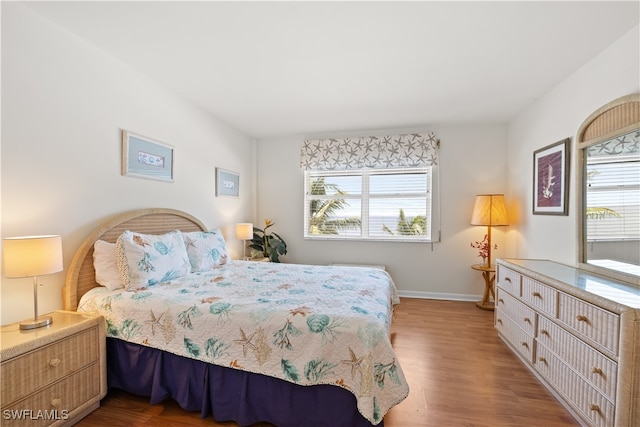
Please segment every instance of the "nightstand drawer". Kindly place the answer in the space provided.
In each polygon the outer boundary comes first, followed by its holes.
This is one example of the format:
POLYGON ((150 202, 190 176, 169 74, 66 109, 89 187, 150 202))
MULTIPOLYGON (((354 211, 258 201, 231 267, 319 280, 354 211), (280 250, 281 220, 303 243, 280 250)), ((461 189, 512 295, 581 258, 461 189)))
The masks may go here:
POLYGON ((544 317, 540 315, 538 329, 539 333, 537 338, 538 343, 542 344, 579 373, 610 400, 615 403, 617 371, 617 366, 615 362, 544 317))
POLYGON ((3 405, 10 405, 17 400, 70 374, 99 359, 98 338, 98 328, 94 327, 49 345, 34 350, 20 357, 8 360, 0 365, 0 374, 2 378, 1 395, 3 405))
POLYGON ((591 340, 616 356, 618 355, 618 344, 620 321, 619 315, 605 310, 583 301, 577 299, 561 292, 559 300, 559 308, 558 319, 569 327, 585 337, 591 340))
POLYGON ((557 314, 557 306, 558 292, 553 288, 528 277, 522 277, 522 299, 540 310, 555 317, 557 314))
POLYGON ((496 307, 499 312, 504 314, 509 317, 522 329, 529 335, 534 336, 535 332, 536 312, 499 287, 497 289, 496 302, 497 300, 496 307))
POLYGON ((499 264, 497 267, 497 274, 496 279, 498 284, 504 289, 511 294, 516 296, 520 296, 521 278, 521 274, 514 271, 499 264))
POLYGON ((2 411, 2 426, 45 426, 59 420, 66 420, 72 411, 91 399, 100 397, 100 382, 95 380, 100 376, 100 366, 98 362, 81 370, 63 380, 52 385, 8 407, 4 407, 2 411))

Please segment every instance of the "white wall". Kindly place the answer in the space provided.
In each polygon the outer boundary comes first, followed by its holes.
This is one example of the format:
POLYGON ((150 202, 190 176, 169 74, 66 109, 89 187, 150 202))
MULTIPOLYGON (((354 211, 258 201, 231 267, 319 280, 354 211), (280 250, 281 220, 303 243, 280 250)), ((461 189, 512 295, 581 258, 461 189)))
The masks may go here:
MULTIPOLYGON (((504 193, 506 189, 506 125, 464 126, 426 126, 420 128, 318 135, 277 137, 260 140, 258 144, 258 184, 257 188, 258 220, 261 225, 266 217, 276 223, 272 229, 284 238, 290 253, 282 258, 283 262, 326 264, 334 262, 384 264, 403 294, 435 298, 478 299, 484 288, 484 282, 480 274, 469 267, 480 261, 475 250, 470 247, 470 241, 482 240, 487 228, 474 227, 469 224, 476 194, 492 192, 504 193), (417 243, 330 241, 303 240, 303 173, 299 166, 300 147, 305 137, 314 138, 355 136, 405 133, 414 131, 433 131, 442 140, 440 153, 442 217, 442 242, 433 244, 417 243)), ((504 230, 496 228, 493 235, 499 246, 496 256, 504 256, 503 243, 504 230)))
MULTIPOLYGON (((38 234, 62 234, 65 272, 41 277, 44 286, 40 288, 40 313, 62 308, 61 291, 67 268, 75 251, 90 231, 107 218, 126 210, 153 207, 167 207, 187 211, 200 219, 209 227, 222 226, 235 255, 242 250, 231 228, 234 222, 251 220, 255 211, 255 141, 220 121, 122 63, 18 4, 2 2, 2 191, 2 237, 38 234), (173 145, 175 149, 175 183, 169 183, 121 176, 121 129, 126 129, 173 145), (216 166, 240 173, 240 198, 215 198, 214 173, 216 166)), ((1 277, 1 324, 30 318, 33 311, 31 279, 8 279, 1 277)))
POLYGON ((578 236, 576 222, 576 200, 577 188, 575 180, 576 156, 576 134, 583 121, 593 112, 607 103, 619 97, 640 91, 639 46, 640 36, 637 26, 558 85, 511 121, 508 128, 508 188, 507 195, 511 201, 516 224, 508 234, 508 245, 514 257, 549 259, 575 266, 577 260, 578 236), (571 169, 568 216, 545 216, 532 214, 533 152, 538 149, 567 137, 572 137, 571 169))
POLYGON ((570 264, 575 264, 577 241, 575 206, 575 161, 572 157, 568 216, 550 216, 532 215, 533 151, 570 136, 575 144, 575 134, 583 120, 597 108, 616 98, 639 90, 639 36, 637 27, 615 43, 517 116, 509 125, 463 126, 427 125, 419 128, 381 131, 364 130, 359 132, 277 137, 260 140, 258 146, 258 175, 257 198, 259 223, 267 216, 277 223, 273 229, 286 239, 290 252, 282 261, 318 264, 341 262, 385 264, 403 295, 439 298, 476 299, 483 289, 482 278, 468 267, 479 260, 469 242, 483 238, 484 230, 468 225, 475 193, 505 192, 512 226, 494 229, 494 241, 500 245, 495 257, 546 258, 570 264), (303 236, 303 175, 298 165, 300 143, 307 137, 338 137, 373 134, 402 133, 411 131, 434 131, 441 140, 442 242, 433 245, 414 243, 340 242, 304 241, 303 236))
MULTIPOLYGON (((352 135, 434 131, 441 140, 442 242, 434 244, 306 241, 302 238, 303 178, 298 166, 299 146, 305 137, 350 136, 344 133, 276 137, 255 142, 124 64, 15 3, 2 2, 2 84, 1 221, 3 237, 27 234, 56 233, 63 235, 65 272, 42 278, 40 312, 61 308, 60 292, 71 256, 87 234, 105 218, 129 209, 149 207, 170 207, 188 211, 203 220, 209 227, 222 226, 236 255, 241 249, 230 226, 237 221, 261 222, 267 216, 276 222, 274 229, 286 239, 290 252, 283 261, 317 264, 344 262, 385 264, 404 295, 468 299, 479 298, 484 282, 469 266, 479 261, 469 243, 482 238, 485 230, 468 225, 475 194, 506 191, 513 226, 494 230, 494 240, 500 246, 495 256, 546 258, 574 264, 576 248, 574 161, 572 165, 569 217, 531 215, 532 151, 574 134, 583 120, 594 110, 616 97, 639 91, 638 27, 633 30, 506 125, 427 125, 410 129, 351 132, 352 135), (176 153, 175 184, 120 176, 120 129, 127 129, 174 145, 176 153), (214 198, 214 168, 218 166, 241 173, 241 198, 214 198)), ((1 324, 28 318, 32 311, 31 280, 1 278, 1 324)))

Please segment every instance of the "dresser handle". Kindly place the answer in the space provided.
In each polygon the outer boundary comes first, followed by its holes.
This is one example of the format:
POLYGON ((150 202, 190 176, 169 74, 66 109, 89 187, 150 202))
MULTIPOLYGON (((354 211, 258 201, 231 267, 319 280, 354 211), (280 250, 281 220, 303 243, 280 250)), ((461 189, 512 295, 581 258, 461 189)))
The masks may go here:
POLYGON ((576 318, 578 321, 583 322, 589 323, 589 321, 587 317, 583 315, 577 315, 576 318))
POLYGON ((511 283, 512 282, 510 278, 508 277, 507 276, 504 280, 507 282, 511 283))
POLYGON ((604 376, 604 375, 603 371, 599 368, 595 367, 592 368, 592 373, 597 374, 603 376, 604 376))
POLYGON ((50 360, 49 364, 51 367, 55 367, 59 365, 60 363, 60 359, 55 358, 50 360))
POLYGON ((532 292, 532 296, 539 298, 542 298, 541 294, 539 292, 535 291, 536 292, 532 292))
POLYGON ((600 413, 600 407, 597 405, 592 403, 591 405, 590 403, 590 410, 595 411, 599 413, 600 413))
POLYGON ((499 318, 495 321, 498 323, 503 324, 502 319, 499 318))
POLYGON ((527 342, 521 342, 521 345, 526 348, 529 349, 529 346, 527 342))
POLYGON ((548 331, 544 329, 543 328, 540 332, 541 336, 542 335, 550 336, 548 331))
POLYGON ((547 364, 547 362, 545 358, 543 357, 539 357, 539 361, 544 363, 547 364))
POLYGON ((500 297, 498 301, 500 302, 498 303, 503 303, 504 305, 504 300, 501 298, 500 297))
POLYGON ((57 398, 53 398, 51 402, 51 406, 55 407, 59 407, 61 404, 61 399, 57 398))
POLYGON ((526 322, 530 324, 531 324, 531 320, 527 317, 523 318, 524 322, 526 322))

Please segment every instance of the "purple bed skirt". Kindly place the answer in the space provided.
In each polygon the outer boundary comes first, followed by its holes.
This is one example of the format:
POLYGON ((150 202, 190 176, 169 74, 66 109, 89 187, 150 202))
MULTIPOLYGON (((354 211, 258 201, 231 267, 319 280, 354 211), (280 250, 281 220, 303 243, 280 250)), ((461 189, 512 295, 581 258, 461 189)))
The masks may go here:
MULTIPOLYGON (((211 364, 112 338, 107 338, 107 364, 108 386, 124 390, 132 394, 150 397, 150 403, 155 404, 172 397, 186 411, 199 411, 203 419, 211 415, 217 422, 234 421, 244 427, 259 422, 268 422, 280 427, 317 426, 372 427, 371 423, 358 412, 355 398, 348 390, 332 385, 302 386, 275 378, 211 364)), ((383 427, 383 421, 377 425, 383 427)))

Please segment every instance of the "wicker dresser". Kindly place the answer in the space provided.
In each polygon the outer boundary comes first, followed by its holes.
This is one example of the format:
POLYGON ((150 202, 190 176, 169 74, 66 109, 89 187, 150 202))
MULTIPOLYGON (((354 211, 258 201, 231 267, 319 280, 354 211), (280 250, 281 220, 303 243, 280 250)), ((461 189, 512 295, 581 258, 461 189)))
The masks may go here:
POLYGON ((582 424, 590 426, 640 426, 640 289, 571 267, 546 260, 511 260, 497 260, 497 278, 495 324, 500 336, 514 352, 575 417, 582 424))
POLYGON ((20 330, 18 324, 3 326, 0 332, 1 424, 5 426, 25 426, 70 425, 97 408, 107 391, 106 378, 105 326, 103 318, 64 311, 52 312, 53 322, 50 326, 29 330, 20 330))

